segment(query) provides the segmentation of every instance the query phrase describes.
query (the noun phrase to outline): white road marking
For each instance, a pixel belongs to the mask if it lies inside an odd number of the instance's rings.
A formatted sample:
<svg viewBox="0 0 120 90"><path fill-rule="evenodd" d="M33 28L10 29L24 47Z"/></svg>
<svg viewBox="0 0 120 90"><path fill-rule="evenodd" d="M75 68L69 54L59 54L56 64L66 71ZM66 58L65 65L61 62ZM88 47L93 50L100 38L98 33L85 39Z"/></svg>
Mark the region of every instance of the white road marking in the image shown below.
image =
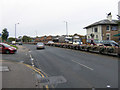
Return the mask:
<svg viewBox="0 0 120 90"><path fill-rule="evenodd" d="M30 50L29 52L31 52Z"/></svg>
<svg viewBox="0 0 120 90"><path fill-rule="evenodd" d="M33 65L32 65L33 67L35 66Z"/></svg>
<svg viewBox="0 0 120 90"><path fill-rule="evenodd" d="M30 53L30 57L33 68L34 66L34 61L33 63L34 57L33 59L31 54Z"/></svg>
<svg viewBox="0 0 120 90"><path fill-rule="evenodd" d="M112 86L108 85L107 84L107 88L110 88Z"/></svg>
<svg viewBox="0 0 120 90"><path fill-rule="evenodd" d="M31 58L32 61L35 59Z"/></svg>
<svg viewBox="0 0 120 90"><path fill-rule="evenodd" d="M30 58L32 58L31 54L30 53Z"/></svg>
<svg viewBox="0 0 120 90"><path fill-rule="evenodd" d="M34 65L33 61L32 64L33 65Z"/></svg>
<svg viewBox="0 0 120 90"><path fill-rule="evenodd" d="M95 70L94 69L87 66L78 62L74 60L71 60L74 62L82 66L91 70Z"/></svg>

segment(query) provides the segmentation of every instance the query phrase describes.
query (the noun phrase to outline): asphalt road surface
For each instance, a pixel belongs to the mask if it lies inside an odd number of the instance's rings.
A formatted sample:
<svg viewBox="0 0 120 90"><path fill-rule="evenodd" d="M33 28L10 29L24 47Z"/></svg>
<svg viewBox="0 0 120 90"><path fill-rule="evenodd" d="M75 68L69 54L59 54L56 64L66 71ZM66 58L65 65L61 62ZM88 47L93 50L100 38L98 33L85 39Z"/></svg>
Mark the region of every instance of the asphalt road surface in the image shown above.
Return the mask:
<svg viewBox="0 0 120 90"><path fill-rule="evenodd" d="M67 82L59 84L54 84L53 87L58 88L93 88L91 87L100 88L107 88L105 87L112 88L118 88L118 58L116 57L101 55L93 53L90 53L82 51L77 51L68 49L53 47L46 46L45 49L37 50L35 45L22 45L27 48L23 48L20 50L15 54L8 55L4 54L3 53L3 58L4 60L8 60L20 62L23 62L27 64L33 65L38 68L40 69L47 74L48 77L57 76L61 76L65 78Z"/></svg>

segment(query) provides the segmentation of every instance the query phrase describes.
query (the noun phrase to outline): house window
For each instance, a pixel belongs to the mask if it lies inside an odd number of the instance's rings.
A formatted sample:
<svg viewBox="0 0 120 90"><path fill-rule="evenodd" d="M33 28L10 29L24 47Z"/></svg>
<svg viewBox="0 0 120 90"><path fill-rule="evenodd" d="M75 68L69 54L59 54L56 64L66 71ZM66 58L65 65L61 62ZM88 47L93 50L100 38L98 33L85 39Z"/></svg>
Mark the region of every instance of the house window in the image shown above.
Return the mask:
<svg viewBox="0 0 120 90"><path fill-rule="evenodd" d="M106 26L106 30L109 31L110 30L110 26Z"/></svg>
<svg viewBox="0 0 120 90"><path fill-rule="evenodd" d="M98 39L98 35L96 35L96 39Z"/></svg>
<svg viewBox="0 0 120 90"><path fill-rule="evenodd" d="M94 28L94 32L98 32L98 28Z"/></svg>
<svg viewBox="0 0 120 90"><path fill-rule="evenodd" d="M92 27L92 33L94 31Z"/></svg>
<svg viewBox="0 0 120 90"><path fill-rule="evenodd" d="M111 30L117 30L117 26L113 26L112 25Z"/></svg>
<svg viewBox="0 0 120 90"><path fill-rule="evenodd" d="M110 33L107 33L106 36L106 40L110 40Z"/></svg>

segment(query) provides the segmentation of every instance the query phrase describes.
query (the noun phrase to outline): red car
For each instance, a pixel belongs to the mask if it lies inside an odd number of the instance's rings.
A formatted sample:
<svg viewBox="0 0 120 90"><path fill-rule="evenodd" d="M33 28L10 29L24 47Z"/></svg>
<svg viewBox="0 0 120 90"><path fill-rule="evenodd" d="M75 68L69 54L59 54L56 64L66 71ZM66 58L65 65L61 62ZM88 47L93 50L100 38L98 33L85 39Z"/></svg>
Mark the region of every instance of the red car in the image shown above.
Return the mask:
<svg viewBox="0 0 120 90"><path fill-rule="evenodd" d="M4 43L0 43L0 53L6 53L7 54L14 53L18 50L17 49L9 45Z"/></svg>

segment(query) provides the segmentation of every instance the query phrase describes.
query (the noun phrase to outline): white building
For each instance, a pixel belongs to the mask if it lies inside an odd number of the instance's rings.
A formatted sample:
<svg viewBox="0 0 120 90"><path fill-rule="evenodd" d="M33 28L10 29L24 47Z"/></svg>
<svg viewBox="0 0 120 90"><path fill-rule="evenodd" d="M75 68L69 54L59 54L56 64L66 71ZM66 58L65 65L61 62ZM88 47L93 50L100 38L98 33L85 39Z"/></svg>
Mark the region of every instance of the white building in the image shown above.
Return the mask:
<svg viewBox="0 0 120 90"><path fill-rule="evenodd" d="M110 12L107 17L108 18L94 23L84 28L85 30L86 28L87 33L86 37L87 35L87 39L92 39L91 34L94 34L94 39L97 40L111 40L118 41L118 37L114 37L113 35L118 34L118 27L117 20L112 20L112 16Z"/></svg>

